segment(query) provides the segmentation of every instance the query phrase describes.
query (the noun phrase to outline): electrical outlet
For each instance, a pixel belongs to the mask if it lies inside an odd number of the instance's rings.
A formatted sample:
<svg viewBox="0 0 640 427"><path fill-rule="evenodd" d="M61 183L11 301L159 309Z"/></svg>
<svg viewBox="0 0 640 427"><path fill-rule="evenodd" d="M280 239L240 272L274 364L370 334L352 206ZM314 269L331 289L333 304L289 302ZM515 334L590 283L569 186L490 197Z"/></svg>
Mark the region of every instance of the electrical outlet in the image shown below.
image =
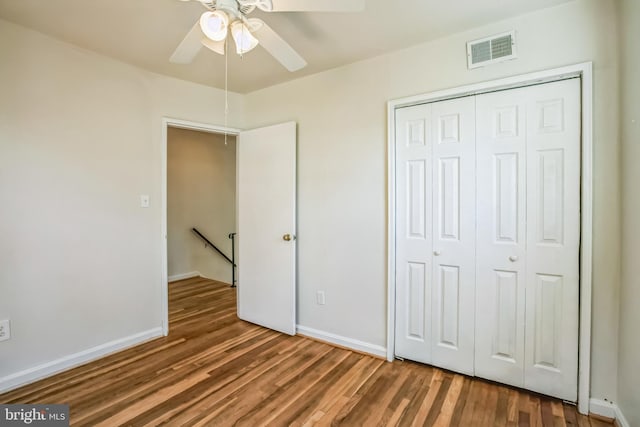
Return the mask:
<svg viewBox="0 0 640 427"><path fill-rule="evenodd" d="M9 340L11 337L10 326L10 322L7 318L7 320L0 320L0 341L2 341Z"/></svg>
<svg viewBox="0 0 640 427"><path fill-rule="evenodd" d="M318 306L319 305L325 305L325 292L323 291L317 291L316 297Z"/></svg>

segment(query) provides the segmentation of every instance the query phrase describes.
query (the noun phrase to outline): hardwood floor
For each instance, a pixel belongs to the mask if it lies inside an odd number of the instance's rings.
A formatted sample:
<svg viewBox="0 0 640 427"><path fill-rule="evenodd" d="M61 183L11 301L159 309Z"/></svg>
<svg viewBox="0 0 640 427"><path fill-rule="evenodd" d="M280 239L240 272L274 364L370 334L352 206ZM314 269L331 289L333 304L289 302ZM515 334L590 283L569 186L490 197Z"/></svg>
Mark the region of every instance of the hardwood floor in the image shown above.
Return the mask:
<svg viewBox="0 0 640 427"><path fill-rule="evenodd" d="M544 397L411 362L389 362L298 336L291 337L241 321L236 317L235 290L223 284L198 277L170 284L170 335L29 385L0 396L1 403L66 403L70 405L71 424L80 426L157 425L182 426L310 426L314 425L377 426L397 425L404 426L606 426L610 424L577 414L575 407Z"/></svg>

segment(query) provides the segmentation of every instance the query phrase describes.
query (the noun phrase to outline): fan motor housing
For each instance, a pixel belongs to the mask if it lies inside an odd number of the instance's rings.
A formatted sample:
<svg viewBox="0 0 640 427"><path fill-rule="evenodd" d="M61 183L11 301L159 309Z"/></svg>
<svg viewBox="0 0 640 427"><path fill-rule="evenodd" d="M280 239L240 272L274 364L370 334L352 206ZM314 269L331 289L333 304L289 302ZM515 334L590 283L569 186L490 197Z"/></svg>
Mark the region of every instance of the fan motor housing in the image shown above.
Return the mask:
<svg viewBox="0 0 640 427"><path fill-rule="evenodd" d="M228 14L230 18L235 19L239 19L242 14L240 10L239 3L235 0L216 0L215 2L211 2L213 5L212 9L219 10L223 11Z"/></svg>

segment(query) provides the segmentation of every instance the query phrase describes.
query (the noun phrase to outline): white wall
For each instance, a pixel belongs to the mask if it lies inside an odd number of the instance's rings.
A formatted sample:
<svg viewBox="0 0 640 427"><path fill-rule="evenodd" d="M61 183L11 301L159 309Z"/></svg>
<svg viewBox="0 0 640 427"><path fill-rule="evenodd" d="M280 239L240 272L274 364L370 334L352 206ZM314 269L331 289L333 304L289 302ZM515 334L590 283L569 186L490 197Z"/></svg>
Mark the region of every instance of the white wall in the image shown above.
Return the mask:
<svg viewBox="0 0 640 427"><path fill-rule="evenodd" d="M622 225L624 232L622 236L622 276L620 316L620 337L618 379L619 383L618 393L619 405L631 426L640 426L640 337L638 330L640 323L640 265L638 258L640 251L640 193L637 188L640 181L640 114L640 52L638 45L640 38L640 3L636 0L622 0L620 12L621 26L620 26L622 46L621 53L621 95L622 173Z"/></svg>
<svg viewBox="0 0 640 427"><path fill-rule="evenodd" d="M393 99L487 80L593 60L595 69L595 134L594 299L592 395L602 398L616 399L617 350L620 236L618 174L619 163L617 61L615 0L579 0L564 5L515 18L358 63L252 93L246 97L247 117L251 127L293 119L298 122L299 272L298 320L301 325L382 346L386 345L386 160L386 102ZM517 31L519 59L498 65L472 71L466 70L465 41L513 29ZM326 290L326 306L315 305L316 290Z"/></svg>
<svg viewBox="0 0 640 427"><path fill-rule="evenodd" d="M206 246L191 230L194 226L231 259L231 242L228 238L229 233L235 232L236 149L235 136L228 136L226 146L224 135L174 128L170 128L168 134L167 176L168 208L168 277L194 272L198 272L205 277L231 284L232 279L231 264L211 248Z"/></svg>
<svg viewBox="0 0 640 427"><path fill-rule="evenodd" d="M0 19L0 319L11 318L12 340L0 342L0 390L3 386L2 378L86 349L161 326L161 171L162 115L216 124L223 123L224 97L221 91L152 74L52 39ZM243 98L232 93L230 126L241 126ZM139 207L139 194L150 194L152 207L145 209Z"/></svg>

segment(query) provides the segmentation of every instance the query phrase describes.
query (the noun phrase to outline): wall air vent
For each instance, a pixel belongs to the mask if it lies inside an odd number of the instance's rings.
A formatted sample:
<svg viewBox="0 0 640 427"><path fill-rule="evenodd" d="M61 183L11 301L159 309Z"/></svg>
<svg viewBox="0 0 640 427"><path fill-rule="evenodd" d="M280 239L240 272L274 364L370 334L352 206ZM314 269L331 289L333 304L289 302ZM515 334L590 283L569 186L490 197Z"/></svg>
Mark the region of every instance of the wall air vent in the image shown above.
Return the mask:
<svg viewBox="0 0 640 427"><path fill-rule="evenodd" d="M467 43L467 48L468 68L471 69L516 58L515 30L510 32L504 33L472 41Z"/></svg>

